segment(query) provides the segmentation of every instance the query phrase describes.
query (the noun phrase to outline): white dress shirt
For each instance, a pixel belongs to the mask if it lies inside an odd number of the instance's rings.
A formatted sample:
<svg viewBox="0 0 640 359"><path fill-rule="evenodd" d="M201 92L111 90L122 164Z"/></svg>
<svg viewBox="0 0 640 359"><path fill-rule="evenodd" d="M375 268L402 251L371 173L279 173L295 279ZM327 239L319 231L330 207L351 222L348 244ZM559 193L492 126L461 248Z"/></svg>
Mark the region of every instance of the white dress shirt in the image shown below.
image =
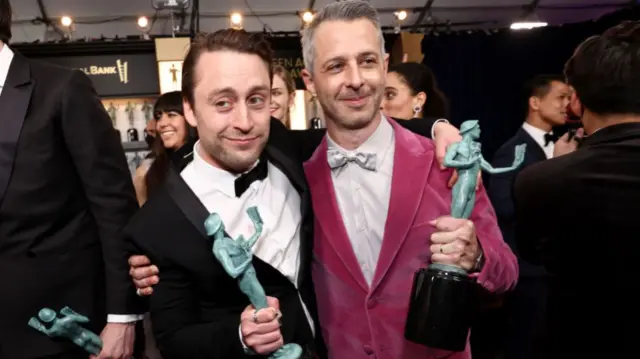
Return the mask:
<svg viewBox="0 0 640 359"><path fill-rule="evenodd" d="M238 176L211 165L199 155L199 141L194 145L193 161L181 171L181 176L210 213L218 213L223 221L228 234L234 238L243 235L245 239L256 233L253 224L246 212L249 207L256 206L264 223L262 234L252 249L253 254L279 271L297 287L297 282L300 259L300 230L301 226L300 197L285 174L272 164L268 162L268 175L263 181L254 181L239 198L235 196L235 180ZM301 303L313 332L314 323L304 303L300 297Z"/></svg>
<svg viewBox="0 0 640 359"><path fill-rule="evenodd" d="M14 56L13 52L10 49L5 43L0 49L0 96L1 94L7 78L10 65ZM124 315L120 314L116 315L110 313L107 317L107 323L128 323L137 321L143 319L143 315ZM2 112L1 108L0 112Z"/></svg>
<svg viewBox="0 0 640 359"><path fill-rule="evenodd" d="M337 149L347 154L352 154L359 152L376 154L376 167L375 171L364 169L355 162L349 161L343 166L332 170L332 179L339 207L346 230L355 254L365 278L370 285L373 279L384 236L384 229L388 211L391 188L395 148L395 141L393 128L384 115L375 133L354 151L346 150L337 145L327 133L328 149Z"/></svg>
<svg viewBox="0 0 640 359"><path fill-rule="evenodd" d="M7 77L10 65L14 55L7 45L3 44L0 48L0 93L1 95Z"/></svg>
<svg viewBox="0 0 640 359"><path fill-rule="evenodd" d="M548 159L553 158L554 144L553 142L549 142L545 147L545 135L549 133L526 122L524 122L522 127L534 140L542 149Z"/></svg>

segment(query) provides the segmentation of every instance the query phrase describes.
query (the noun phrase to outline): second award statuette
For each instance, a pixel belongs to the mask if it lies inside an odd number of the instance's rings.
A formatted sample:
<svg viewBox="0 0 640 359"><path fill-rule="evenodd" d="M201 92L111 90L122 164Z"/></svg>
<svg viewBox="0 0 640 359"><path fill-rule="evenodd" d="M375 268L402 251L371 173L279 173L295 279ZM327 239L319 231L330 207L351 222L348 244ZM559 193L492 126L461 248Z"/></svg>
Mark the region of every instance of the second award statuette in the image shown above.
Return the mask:
<svg viewBox="0 0 640 359"><path fill-rule="evenodd" d="M258 279L252 260L253 255L252 248L259 238L263 229L263 222L256 207L251 207L246 211L254 225L256 232L250 238L246 239L241 235L235 240L226 235L224 224L217 213L211 214L205 221L206 234L213 238L213 254L230 276L238 280L240 291L244 293L257 311L268 307L266 294ZM298 359L302 354L302 349L298 344L290 343L285 345L269 356L270 359Z"/></svg>
<svg viewBox="0 0 640 359"><path fill-rule="evenodd" d="M415 274L405 329L405 339L434 348L459 352L465 350L471 322L471 313L474 303L472 294L475 290L475 284L464 269L456 266L432 263L425 269L418 270ZM480 128L477 120L464 121L460 128L461 141L450 146L445 156L444 166L457 169L459 178L453 188L451 207L451 217L468 219L471 215L475 202L477 179L481 169L492 174L508 172L516 169L523 163L526 145L516 146L514 162L510 168L494 168L481 156L481 144L477 142L480 136Z"/></svg>

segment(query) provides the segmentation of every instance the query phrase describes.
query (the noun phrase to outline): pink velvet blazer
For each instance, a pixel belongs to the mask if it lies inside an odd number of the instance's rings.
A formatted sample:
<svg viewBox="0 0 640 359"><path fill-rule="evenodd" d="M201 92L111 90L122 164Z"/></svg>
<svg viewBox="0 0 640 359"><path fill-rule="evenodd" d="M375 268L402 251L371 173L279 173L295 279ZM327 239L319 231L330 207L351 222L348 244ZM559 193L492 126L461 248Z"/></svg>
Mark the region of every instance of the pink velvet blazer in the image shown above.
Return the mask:
<svg viewBox="0 0 640 359"><path fill-rule="evenodd" d="M357 262L339 212L326 155L327 144L325 139L304 167L311 191L315 216L314 258L312 272L318 304L319 320L331 359L398 359L441 358L462 359L471 358L468 344L464 352L452 353L412 343L404 339L404 327L414 272L428 265L430 256L430 236L434 229L428 222L450 213L451 190L446 186L452 170L441 171L435 157L435 150L432 141L409 132L391 121L395 135L395 156L390 200L382 247L372 284L368 285ZM503 292L514 286L518 275L517 260L502 238L494 212L485 191L482 187L478 192L474 211L470 219L475 223L478 238L484 252L485 262L483 269L477 276L478 283L493 292Z"/></svg>

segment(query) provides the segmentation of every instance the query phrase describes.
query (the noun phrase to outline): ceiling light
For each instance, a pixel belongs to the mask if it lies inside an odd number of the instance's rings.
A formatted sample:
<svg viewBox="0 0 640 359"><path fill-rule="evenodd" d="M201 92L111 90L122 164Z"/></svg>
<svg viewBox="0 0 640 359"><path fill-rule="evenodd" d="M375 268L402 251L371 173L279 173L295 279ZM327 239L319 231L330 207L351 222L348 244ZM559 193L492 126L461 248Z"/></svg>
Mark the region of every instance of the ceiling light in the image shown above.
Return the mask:
<svg viewBox="0 0 640 359"><path fill-rule="evenodd" d="M149 23L149 21L147 17L145 16L140 16L137 21L137 23L138 27L143 28L143 29L148 27Z"/></svg>
<svg viewBox="0 0 640 359"><path fill-rule="evenodd" d="M512 23L509 27L513 30L527 30L535 28L545 27L548 26L548 23L540 20L536 14L530 14L530 15Z"/></svg>
<svg viewBox="0 0 640 359"><path fill-rule="evenodd" d="M231 24L237 26L242 24L243 17L241 16L243 15L238 12L235 12L231 14L230 17Z"/></svg>
<svg viewBox="0 0 640 359"><path fill-rule="evenodd" d="M394 14L399 21L402 21L406 19L408 15L406 11L402 10L394 13Z"/></svg>
<svg viewBox="0 0 640 359"><path fill-rule="evenodd" d="M61 21L61 24L66 27L70 27L72 25L73 21L70 16L63 16L60 21Z"/></svg>
<svg viewBox="0 0 640 359"><path fill-rule="evenodd" d="M305 23L309 23L313 20L314 14L310 11L305 11L302 15L302 19Z"/></svg>

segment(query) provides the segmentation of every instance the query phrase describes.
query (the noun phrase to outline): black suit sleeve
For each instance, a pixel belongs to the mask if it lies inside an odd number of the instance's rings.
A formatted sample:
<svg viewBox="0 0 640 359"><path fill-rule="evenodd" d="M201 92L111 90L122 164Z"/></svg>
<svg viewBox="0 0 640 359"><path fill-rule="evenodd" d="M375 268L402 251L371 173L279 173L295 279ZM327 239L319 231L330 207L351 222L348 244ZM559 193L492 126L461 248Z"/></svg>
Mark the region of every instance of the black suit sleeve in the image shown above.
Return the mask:
<svg viewBox="0 0 640 359"><path fill-rule="evenodd" d="M61 109L61 126L65 142L82 183L91 213L97 224L99 238L102 247L105 270L107 313L112 314L143 314L142 304L135 293L135 288L128 274L128 257L133 251L125 242L122 230L137 209L137 204L131 177L122 147L111 122L88 77L80 71L73 71L63 91Z"/></svg>
<svg viewBox="0 0 640 359"><path fill-rule="evenodd" d="M192 286L192 279L183 270L169 263L163 262L159 266L161 270L161 280L154 288L154 292L151 298L151 319L158 346L163 357L177 359L197 359L206 358L213 359L242 358L249 357L244 352L239 335L240 316L237 314L221 313L215 318L203 318L198 310L197 295L196 291Z"/></svg>
<svg viewBox="0 0 640 359"><path fill-rule="evenodd" d="M514 204L517 217L515 228L515 233L516 243L520 257L531 264L544 264L543 259L545 248L548 243L546 236L550 227L547 226L550 213L545 210L545 198L549 198L542 184L545 180L540 181L536 179L537 174L534 172L538 166L534 164L522 172L516 179L514 187Z"/></svg>
<svg viewBox="0 0 640 359"><path fill-rule="evenodd" d="M309 159L322 140L326 132L326 129L308 129L306 130L290 130L291 137L297 149L299 150L300 158L303 162ZM430 138L432 137L432 128L436 121L435 119L424 119L402 120L395 120L402 126L410 131L425 137Z"/></svg>

